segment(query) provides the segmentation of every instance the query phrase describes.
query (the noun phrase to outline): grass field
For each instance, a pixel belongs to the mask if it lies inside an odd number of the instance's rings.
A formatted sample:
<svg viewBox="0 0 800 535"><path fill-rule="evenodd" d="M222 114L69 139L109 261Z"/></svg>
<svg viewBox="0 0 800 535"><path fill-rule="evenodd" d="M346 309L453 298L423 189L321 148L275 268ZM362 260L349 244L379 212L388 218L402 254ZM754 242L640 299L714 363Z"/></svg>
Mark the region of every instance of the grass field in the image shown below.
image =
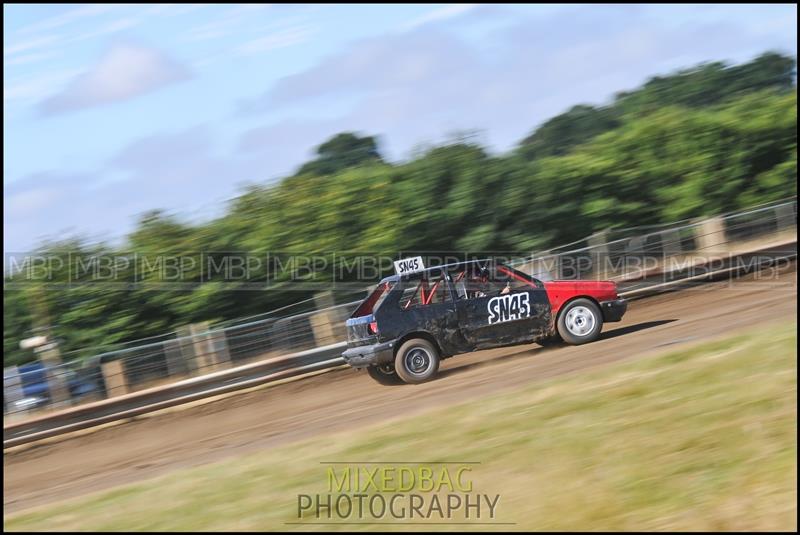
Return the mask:
<svg viewBox="0 0 800 535"><path fill-rule="evenodd" d="M172 473L160 478L4 518L6 530L167 530L408 529L410 524L377 526L373 524L309 526L286 524L297 521L297 495L327 492L325 461L474 461L472 479L475 492L501 495L494 520L502 530L796 530L797 489L797 388L796 323L694 346L561 379L536 382L523 390L477 399L466 405L433 409L422 418L395 419L380 426L358 429L211 465ZM449 525L437 529L464 530L479 526Z"/></svg>

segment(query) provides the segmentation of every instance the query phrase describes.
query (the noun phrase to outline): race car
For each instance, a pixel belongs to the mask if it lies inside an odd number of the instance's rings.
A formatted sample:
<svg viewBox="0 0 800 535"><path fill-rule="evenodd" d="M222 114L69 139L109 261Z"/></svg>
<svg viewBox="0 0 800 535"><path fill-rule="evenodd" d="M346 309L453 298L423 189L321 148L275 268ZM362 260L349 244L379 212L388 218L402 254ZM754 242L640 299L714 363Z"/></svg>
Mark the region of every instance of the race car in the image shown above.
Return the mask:
<svg viewBox="0 0 800 535"><path fill-rule="evenodd" d="M346 322L348 345L342 356L349 365L358 369L365 368L370 376L381 384L422 383L435 377L442 359L477 350L536 342L545 345L560 340L570 344L582 344L598 340L604 322L619 322L627 309L627 301L618 297L616 283L609 281L541 281L508 265L490 260L477 260L425 268L420 257L395 262L396 274L383 279Z"/></svg>

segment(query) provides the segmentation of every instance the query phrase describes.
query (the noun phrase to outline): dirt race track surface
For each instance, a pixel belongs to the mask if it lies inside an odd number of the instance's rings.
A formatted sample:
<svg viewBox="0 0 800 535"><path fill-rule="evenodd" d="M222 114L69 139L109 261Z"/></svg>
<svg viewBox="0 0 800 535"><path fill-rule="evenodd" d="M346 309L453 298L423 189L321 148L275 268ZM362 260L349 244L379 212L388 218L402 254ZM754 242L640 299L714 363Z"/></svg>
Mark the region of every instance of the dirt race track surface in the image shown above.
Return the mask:
<svg viewBox="0 0 800 535"><path fill-rule="evenodd" d="M738 332L755 325L796 320L797 275L794 270L771 280L742 279L734 283L721 282L631 302L623 323L606 324L602 338L593 344L542 349L535 344L478 352L444 361L438 380L423 385L388 387L377 385L363 372L340 370L231 397L208 404L144 418L50 444L41 445L4 455L4 514L159 475L181 467L193 466L330 432L342 431L396 417L406 417L434 407L464 402L484 394L514 388L542 379L625 359L638 358L649 353L667 351L681 344Z"/></svg>

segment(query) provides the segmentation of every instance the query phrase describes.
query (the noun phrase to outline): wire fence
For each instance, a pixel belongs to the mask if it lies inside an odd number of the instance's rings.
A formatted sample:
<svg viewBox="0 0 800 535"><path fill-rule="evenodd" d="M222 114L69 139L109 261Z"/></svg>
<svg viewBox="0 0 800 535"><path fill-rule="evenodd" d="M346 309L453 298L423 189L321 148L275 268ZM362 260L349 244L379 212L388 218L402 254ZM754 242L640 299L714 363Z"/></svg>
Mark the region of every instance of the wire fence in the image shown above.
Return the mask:
<svg viewBox="0 0 800 535"><path fill-rule="evenodd" d="M43 412L130 393L226 369L231 367L333 344L345 339L344 323L361 300L294 315L271 317L213 328L208 323L194 324L180 329L170 338L133 347L100 353L88 359L78 359L56 364L46 350L39 352L39 362L4 368L4 414L9 415Z"/></svg>
<svg viewBox="0 0 800 535"><path fill-rule="evenodd" d="M635 234L636 229L610 230L598 233L570 244L511 262L514 266L543 280L592 278L614 280L625 290L665 281L674 274L674 266L703 267L711 263L729 262L743 253L750 253L796 240L797 228L797 201L793 200L767 205L741 212L681 223L680 225L664 226L650 232Z"/></svg>
<svg viewBox="0 0 800 535"><path fill-rule="evenodd" d="M100 352L88 359L62 360L53 347L40 348L37 362L4 368L4 415L15 418L122 395L263 360L343 342L346 338L344 323L360 303L360 299L332 306L318 307L310 299L274 311L213 326L205 323L184 326L171 333L143 340L138 344ZM689 277L693 268L699 265L706 269L709 262L722 260L782 243L796 242L797 224L797 199L760 206L746 211L693 221L684 221L677 225L605 231L541 254L519 258L509 263L539 279L609 279L617 282L622 291L634 290L672 278ZM290 314L292 308L312 310Z"/></svg>

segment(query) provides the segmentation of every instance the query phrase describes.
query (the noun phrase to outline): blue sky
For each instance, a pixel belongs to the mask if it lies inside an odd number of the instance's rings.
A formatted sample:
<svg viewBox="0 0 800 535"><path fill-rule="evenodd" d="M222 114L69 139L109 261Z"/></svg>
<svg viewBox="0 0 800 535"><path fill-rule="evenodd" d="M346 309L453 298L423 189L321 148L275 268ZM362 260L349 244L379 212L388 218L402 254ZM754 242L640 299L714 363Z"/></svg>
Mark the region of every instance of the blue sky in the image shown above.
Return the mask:
<svg viewBox="0 0 800 535"><path fill-rule="evenodd" d="M456 130L479 129L486 144L495 151L508 150L538 124L577 103L604 103L617 91L635 87L649 76L710 60L745 61L768 49L797 55L796 5L748 5L602 6L429 4L415 5L4 5L4 252L26 252L45 239L76 235L118 242L144 210L160 208L193 222L217 216L245 183L265 183L292 172L320 142L339 131L352 130L379 136L383 153L395 162L409 157L416 145L440 141Z"/></svg>

